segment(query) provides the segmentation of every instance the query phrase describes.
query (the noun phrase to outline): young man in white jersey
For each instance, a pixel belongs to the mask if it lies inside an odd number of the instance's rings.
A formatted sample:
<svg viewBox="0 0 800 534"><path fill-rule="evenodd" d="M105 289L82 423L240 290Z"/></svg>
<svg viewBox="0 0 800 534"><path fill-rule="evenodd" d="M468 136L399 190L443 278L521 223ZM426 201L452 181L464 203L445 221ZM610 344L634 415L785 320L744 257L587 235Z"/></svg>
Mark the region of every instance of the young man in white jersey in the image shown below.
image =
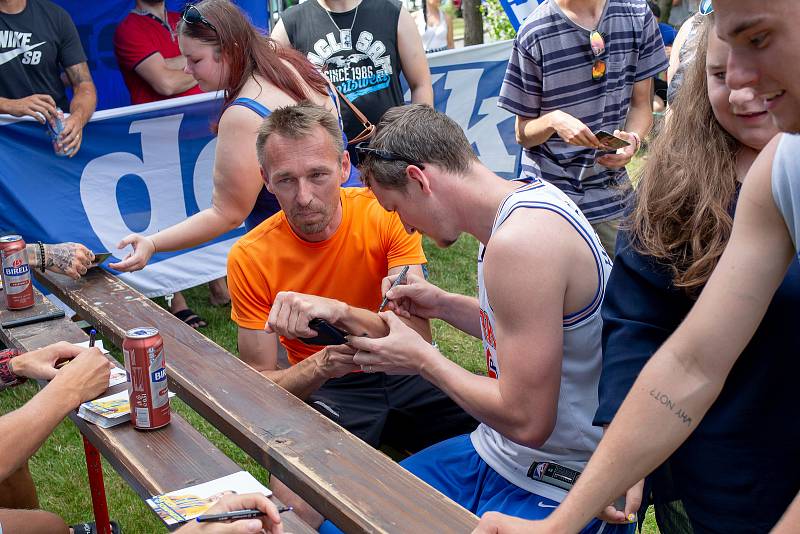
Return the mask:
<svg viewBox="0 0 800 534"><path fill-rule="evenodd" d="M731 46L725 78L730 89L750 88L763 99L777 126L786 133L769 143L753 164L741 190L730 240L711 278L687 318L645 366L580 479L563 504L546 521L532 522L497 514L484 516L476 532L490 534L572 533L620 493L654 469L686 439L715 400L733 364L757 328L794 255L800 250L800 137L800 82L795 71L785 66L800 64L800 35L796 28L800 15L800 4L795 0L713 0L718 35ZM771 533L775 534L797 533L800 522L800 483L797 497ZM758 426L758 406L753 406L754 420L735 423ZM742 461L759 461L742 450ZM787 425L799 424L789 419Z"/></svg>
<svg viewBox="0 0 800 534"><path fill-rule="evenodd" d="M440 388L481 423L475 432L444 441L406 459L401 465L476 514L496 509L530 518L545 517L561 501L598 443L602 429L592 426L601 362L601 319L599 310L611 264L589 222L571 200L554 186L539 180L507 182L480 163L458 124L425 104L393 108L384 115L369 146L357 146L365 180L385 210L397 212L408 232L421 231L442 247L454 243L464 231L481 241L478 263L479 298L448 293L415 276L387 292L392 311L381 314L391 330L384 338L351 337L349 343L358 351L353 360L367 373L419 374ZM450 360L397 318L411 314L444 320L481 340L487 360L488 376L474 375ZM584 532L628 532L633 525L610 525L594 519L584 526ZM385 292L395 277L384 279Z"/></svg>

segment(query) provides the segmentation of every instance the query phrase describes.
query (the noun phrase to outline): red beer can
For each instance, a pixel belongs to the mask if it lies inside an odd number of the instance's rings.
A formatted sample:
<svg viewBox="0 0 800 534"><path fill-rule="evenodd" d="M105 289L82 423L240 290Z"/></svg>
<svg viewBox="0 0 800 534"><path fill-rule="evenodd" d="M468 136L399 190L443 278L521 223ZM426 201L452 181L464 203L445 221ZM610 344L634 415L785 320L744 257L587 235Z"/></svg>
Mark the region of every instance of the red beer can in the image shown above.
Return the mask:
<svg viewBox="0 0 800 534"><path fill-rule="evenodd" d="M31 307L35 303L30 271L27 259L24 240L18 235L7 235L0 238L0 259L2 266L1 275L6 297L6 305L9 310L19 310Z"/></svg>
<svg viewBox="0 0 800 534"><path fill-rule="evenodd" d="M123 344L124 363L129 377L128 393L130 397L131 419L135 428L143 430L157 429L170 423L170 407L163 341L157 329L152 327L138 327L127 331Z"/></svg>

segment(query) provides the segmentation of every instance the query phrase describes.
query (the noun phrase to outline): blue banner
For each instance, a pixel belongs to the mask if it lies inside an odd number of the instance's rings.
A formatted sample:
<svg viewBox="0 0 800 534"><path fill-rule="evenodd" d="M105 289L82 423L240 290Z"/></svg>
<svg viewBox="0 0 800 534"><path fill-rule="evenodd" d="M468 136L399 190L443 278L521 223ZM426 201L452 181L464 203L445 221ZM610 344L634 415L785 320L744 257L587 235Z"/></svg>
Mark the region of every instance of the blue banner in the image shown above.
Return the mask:
<svg viewBox="0 0 800 534"><path fill-rule="evenodd" d="M113 37L117 26L135 6L134 0L106 0L91 3L91 8L87 8L87 2L83 0L53 0L70 14L77 28L94 82L97 88L98 100L98 110L126 106L130 104L130 97L121 75L114 52ZM234 0L249 16L254 24L260 28L267 28L268 21L266 0ZM196 3L195 1L177 0L170 0L166 2L168 10L180 12L187 3Z"/></svg>
<svg viewBox="0 0 800 534"><path fill-rule="evenodd" d="M508 16L511 23L515 31L518 31L527 16L537 8L544 0L498 0Z"/></svg>
<svg viewBox="0 0 800 534"><path fill-rule="evenodd" d="M27 241L82 242L94 251L110 251L119 259L128 252L115 249L118 242L129 233L151 234L180 222L211 205L212 173L216 140L208 127L220 112L221 100L211 93L98 112L85 127L82 147L73 159L56 157L44 127L35 121L0 117L0 229L21 233ZM460 124L484 164L506 178L516 178L520 152L514 136L514 117L496 106L499 90L503 78L511 43L506 42L432 54L429 58L433 78L436 106ZM227 250L245 230L240 227L208 243L190 250L155 255L144 270L119 276L150 297L191 287L225 275Z"/></svg>

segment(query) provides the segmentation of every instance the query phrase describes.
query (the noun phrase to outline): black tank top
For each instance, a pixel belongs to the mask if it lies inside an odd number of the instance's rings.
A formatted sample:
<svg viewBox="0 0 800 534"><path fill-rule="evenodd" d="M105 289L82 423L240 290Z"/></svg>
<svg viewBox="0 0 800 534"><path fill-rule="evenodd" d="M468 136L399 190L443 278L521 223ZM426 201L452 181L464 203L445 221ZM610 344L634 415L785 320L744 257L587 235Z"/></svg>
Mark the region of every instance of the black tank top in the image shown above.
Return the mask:
<svg viewBox="0 0 800 534"><path fill-rule="evenodd" d="M401 5L398 0L363 0L357 9L341 13L329 13L315 0L308 0L285 11L282 18L289 40L293 47L305 54L312 63L324 71L333 84L359 108L371 122L377 123L387 109L404 103L400 82L401 68L397 44L397 28ZM341 105L345 132L351 139L364 129L346 105Z"/></svg>

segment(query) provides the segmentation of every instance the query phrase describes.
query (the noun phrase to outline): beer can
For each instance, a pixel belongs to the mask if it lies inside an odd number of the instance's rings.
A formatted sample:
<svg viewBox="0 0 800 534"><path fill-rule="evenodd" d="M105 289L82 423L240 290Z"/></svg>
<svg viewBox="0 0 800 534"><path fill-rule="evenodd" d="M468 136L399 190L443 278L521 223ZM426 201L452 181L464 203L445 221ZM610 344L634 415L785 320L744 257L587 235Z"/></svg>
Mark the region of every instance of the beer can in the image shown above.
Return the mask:
<svg viewBox="0 0 800 534"><path fill-rule="evenodd" d="M0 261L2 265L2 281L6 299L6 305L9 310L19 310L31 307L35 303L30 271L25 248L25 243L20 235L7 235L0 238Z"/></svg>
<svg viewBox="0 0 800 534"><path fill-rule="evenodd" d="M125 366L129 379L128 390L130 399L131 419L135 428L143 430L157 429L170 423L170 405L166 371L165 353L162 338L155 327L137 327L127 331L122 345Z"/></svg>

